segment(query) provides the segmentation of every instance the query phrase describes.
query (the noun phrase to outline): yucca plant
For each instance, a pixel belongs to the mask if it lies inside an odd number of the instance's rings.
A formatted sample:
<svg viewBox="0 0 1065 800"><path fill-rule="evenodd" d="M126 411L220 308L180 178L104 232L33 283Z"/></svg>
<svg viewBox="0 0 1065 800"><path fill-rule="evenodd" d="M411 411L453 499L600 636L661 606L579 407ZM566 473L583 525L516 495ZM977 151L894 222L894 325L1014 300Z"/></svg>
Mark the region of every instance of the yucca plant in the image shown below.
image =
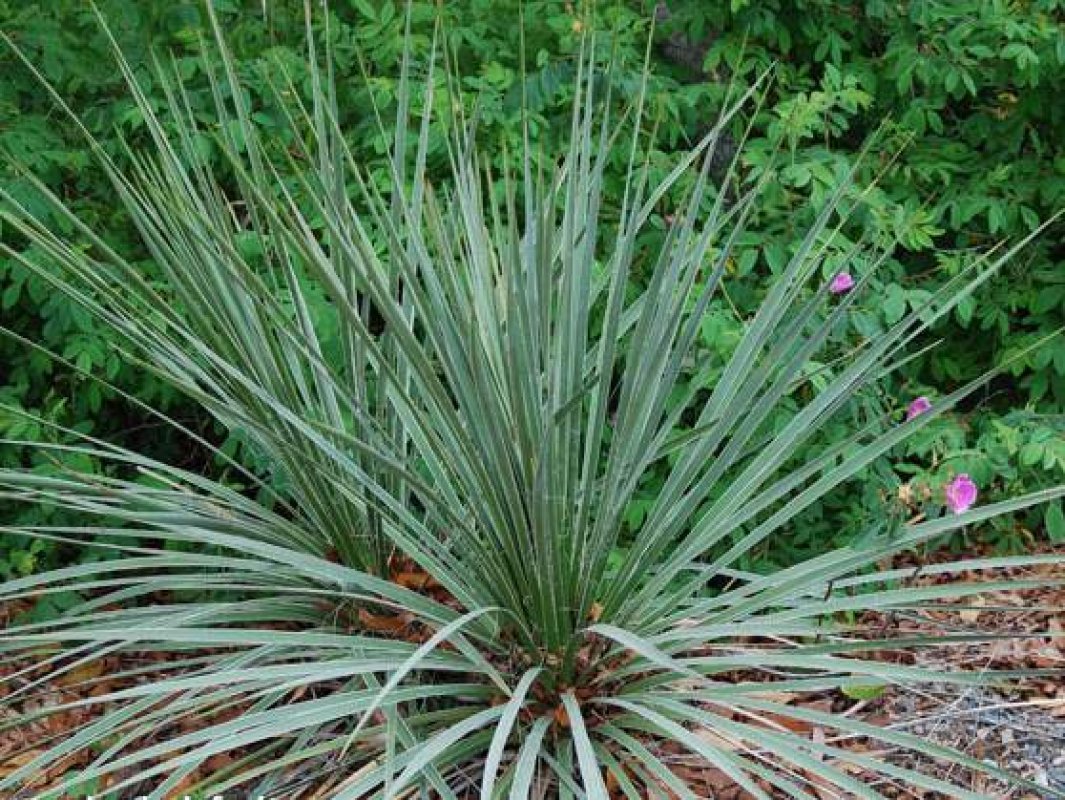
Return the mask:
<svg viewBox="0 0 1065 800"><path fill-rule="evenodd" d="M965 385L913 419L855 415L853 436L826 448L817 435L908 354L909 347L1016 250L989 255L884 334L832 362L822 392L796 392L867 283L838 294L824 277L824 259L862 195L847 176L770 288L727 364L701 354L697 331L762 188L732 168L711 180L713 148L749 96L740 98L664 180L653 184L647 159L646 80L626 103L613 96L593 40L581 48L567 149L555 157L528 143L519 174L493 174L475 144L475 125L455 112L442 182L427 179L431 94L447 82L446 49L406 49L388 180L372 180L353 157L338 120L328 52L318 53L308 24L312 87L275 86L292 128L287 148L261 139L214 17L214 40L202 48L216 103L214 126L196 119L177 73L161 58L153 71L169 102L160 110L140 90L131 65L117 55L151 138L115 158L95 148L162 276L152 280L37 183L68 231L49 230L8 195L2 218L34 247L7 252L112 326L128 357L172 383L231 430L239 430L271 464L268 480L231 464L239 483L210 480L87 436L63 449L90 453L113 466L106 476L0 471L4 500L51 505L82 514L85 524L20 528L20 534L99 544L120 557L7 582L0 601L77 591L84 601L58 619L9 627L0 639L6 658L53 670L9 686L7 704L47 691L49 681L116 653L167 655L129 673L128 686L36 712L100 705L107 711L0 778L8 797L46 765L87 748L89 764L37 797L60 797L95 780L103 797L138 791L162 799L219 753L233 756L201 789L271 797L694 798L700 793L671 764L682 752L756 797L882 796L869 776L962 798L978 794L845 745L860 737L997 775L997 768L905 733L779 699L870 684L977 683L989 676L878 662L877 650L971 643L995 632L894 640L849 627L850 611L917 609L999 587L993 582L899 589L904 571L876 571L890 557L952 532L1065 494L1063 488L908 524L873 519L860 542L765 575L736 566L755 546L789 535L797 515L830 492L869 475L870 467L977 387ZM637 282L638 237L662 198L684 185L685 198L660 250ZM629 532L623 518L644 476L667 459L672 469L644 522ZM629 163L619 198L604 192L606 163L620 151ZM324 295L340 344L331 355L311 308ZM1051 559L1035 556L939 565L942 574ZM227 156L228 176L208 170L201 145L207 137ZM871 238L852 251L874 267L890 251ZM413 75L425 75L419 119L411 103ZM795 730L808 723L830 732L822 741Z"/></svg>

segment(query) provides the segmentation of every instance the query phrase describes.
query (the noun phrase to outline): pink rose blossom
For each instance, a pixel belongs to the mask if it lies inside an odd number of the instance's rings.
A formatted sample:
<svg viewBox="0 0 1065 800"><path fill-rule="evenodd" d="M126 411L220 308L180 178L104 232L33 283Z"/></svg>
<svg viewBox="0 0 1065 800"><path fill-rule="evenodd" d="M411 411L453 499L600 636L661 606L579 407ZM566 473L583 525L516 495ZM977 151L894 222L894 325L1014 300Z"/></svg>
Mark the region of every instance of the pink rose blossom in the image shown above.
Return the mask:
<svg viewBox="0 0 1065 800"><path fill-rule="evenodd" d="M932 405L928 398L924 396L919 396L912 401L908 407L906 417L907 421L911 420L920 415L930 410Z"/></svg>
<svg viewBox="0 0 1065 800"><path fill-rule="evenodd" d="M975 503L978 493L977 486L966 473L961 473L952 479L945 487L944 491L946 504L953 513L958 514L966 511Z"/></svg>
<svg viewBox="0 0 1065 800"><path fill-rule="evenodd" d="M852 276L846 272L840 272L834 276L829 286L829 291L833 294L843 294L847 292L853 287L855 282Z"/></svg>

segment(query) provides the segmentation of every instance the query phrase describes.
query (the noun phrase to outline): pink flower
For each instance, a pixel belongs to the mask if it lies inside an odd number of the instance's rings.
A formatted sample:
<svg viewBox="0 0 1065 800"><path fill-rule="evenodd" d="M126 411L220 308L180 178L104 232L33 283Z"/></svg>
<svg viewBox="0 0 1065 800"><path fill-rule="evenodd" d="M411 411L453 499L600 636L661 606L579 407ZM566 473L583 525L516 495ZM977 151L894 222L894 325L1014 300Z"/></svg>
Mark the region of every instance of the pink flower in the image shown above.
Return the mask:
<svg viewBox="0 0 1065 800"><path fill-rule="evenodd" d="M951 511L956 514L965 512L975 503L978 493L977 486L966 473L961 473L952 479L945 487L944 492L946 504Z"/></svg>
<svg viewBox="0 0 1065 800"><path fill-rule="evenodd" d="M855 282L852 276L846 272L840 272L834 276L829 286L829 291L833 294L843 294L847 292L853 287Z"/></svg>
<svg viewBox="0 0 1065 800"><path fill-rule="evenodd" d="M907 421L911 420L920 415L930 410L932 405L928 398L924 396L919 396L912 401L908 407L906 417Z"/></svg>

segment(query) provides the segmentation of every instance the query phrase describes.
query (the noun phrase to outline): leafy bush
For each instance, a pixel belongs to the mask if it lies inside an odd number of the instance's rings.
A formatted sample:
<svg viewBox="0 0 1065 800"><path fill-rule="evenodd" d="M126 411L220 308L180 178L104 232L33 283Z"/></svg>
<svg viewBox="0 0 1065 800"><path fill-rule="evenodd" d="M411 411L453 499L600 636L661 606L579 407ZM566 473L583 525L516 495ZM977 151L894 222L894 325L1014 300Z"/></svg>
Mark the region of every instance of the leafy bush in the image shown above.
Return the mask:
<svg viewBox="0 0 1065 800"><path fill-rule="evenodd" d="M789 253L833 189L838 172L856 166L861 183L878 182L868 196L866 215L900 244L871 281L882 303L851 315L854 336L873 336L902 317L993 242L1024 236L1065 205L1065 108L1049 99L1065 93L1065 3L1055 0L1018 6L965 1L896 5L874 0L842 6L822 0L718 4L671 0L664 36L686 35L706 76L686 89L712 109L735 81L743 90L772 62L775 76L761 113L754 120L744 159L757 168L783 137L787 154L751 228L752 245L764 258L749 258L737 279L761 283L768 267L775 272L773 251ZM1065 347L1029 345L1065 326L1065 253L1056 237L1045 237L935 326L938 346L900 371L889 392L902 398L943 391L1009 362L1008 372L942 424L944 436L934 448L929 443L909 467L923 473L940 464L933 480L942 480L943 468L972 473L995 495L1062 482L1065 469L1044 443L1062 441L1065 406ZM893 163L855 164L861 143L886 122L887 134L908 143ZM1019 539L1041 529L1039 516L987 532L1001 547L1016 547ZM824 537L840 525L836 514L813 521ZM1045 527L1056 542L1063 533L1050 516ZM741 314L750 312L737 288Z"/></svg>
<svg viewBox="0 0 1065 800"><path fill-rule="evenodd" d="M180 64L162 60L151 75L167 102L159 107L128 60L119 61L143 128L120 157L92 146L153 265L110 244L43 183L25 175L47 217L6 191L3 221L30 245L7 255L107 328L116 351L198 403L256 453L269 482L232 461L230 479L217 480L75 431L71 443L15 442L46 454L88 457L106 471L0 469L1 497L79 516L15 528L23 536L102 542L119 558L6 581L0 600L73 592L88 597L58 618L5 629L3 649L53 665L53 677L113 651L169 654L169 667L139 670L137 685L83 701L109 708L103 717L0 779L7 792L44 764L83 747L95 748L93 762L42 798L111 775L110 794L148 782L160 797L218 752L237 755L209 787L282 795L344 770L335 798L398 797L414 786L443 797L608 797L608 783L628 797L692 793L659 755L665 741L695 754L756 796L819 797L807 774L861 797L879 796L848 773L846 763L950 796L975 796L910 769L765 724L766 714L998 771L916 737L774 700L765 691L822 692L888 682L976 682L986 677L881 663L870 656L886 644L848 627L849 611L922 606L996 587L961 583L899 591L904 572L868 572L893 554L1064 494L1060 487L968 510L972 498L934 496L921 523L875 517L860 540L777 570L751 571L742 559L798 530L805 510L841 491L877 480L871 471L987 382L982 375L908 419L875 407L873 389L929 329L961 307L1017 249L975 261L858 347L846 339L846 324L893 244L875 231L843 248L868 270L850 289L836 273L843 231L863 216L869 193L843 171L797 249L784 257L750 321L719 351L706 319L776 172L713 158L746 97L727 105L709 133L660 178L647 142L647 81L624 103L604 43L583 45L575 58L570 132L557 155L523 145L517 170L484 158L448 73L433 68L449 49L411 37L404 56L384 173L366 169L338 121L340 96L327 68L336 54L311 51L305 86L280 77L261 98L247 91L215 24L218 46L202 51L214 109L206 120L190 99ZM252 122L268 108L284 122L284 133L264 135ZM631 510L649 480L665 477L637 520ZM608 202L608 165L624 164L615 206ZM944 574L1005 563L987 559L938 566ZM676 211L663 231L654 214L667 196ZM451 131L434 152L433 111ZM189 720L185 734L173 726L146 743L161 721ZM912 648L959 641L950 636L913 640Z"/></svg>
<svg viewBox="0 0 1065 800"><path fill-rule="evenodd" d="M750 220L722 294L711 300L702 337L707 346L726 357L766 289L830 195L838 176L854 167L861 185L878 180L855 224L837 238L836 263L847 256L847 238L872 227L900 243L869 283L884 302L848 315L849 337L855 343L893 324L997 238L1021 236L1062 205L1062 109L1044 99L1062 93L1061 3L1003 7L967 2L897 8L874 1L840 8L822 1L721 5L671 0L660 24L649 93L658 128L648 156L653 179L662 180L712 123L705 110L719 107L731 85L743 90L772 62L775 76L757 113L737 113L731 138L747 136L746 167L764 169L781 138L788 152ZM972 473L990 499L1061 483L1065 462L1055 455L1063 430L1065 360L1060 347L1030 347L1065 323L1061 251L1048 236L936 325L937 347L914 359L889 380L868 413L924 393L934 397L1007 362L1009 371L933 428L944 436L876 470L890 483L892 472L938 486L956 472ZM0 433L14 439L74 441L25 418L24 411L200 472L223 476L227 465L135 409L102 384L9 338L0 339ZM9 258L0 258L0 298L5 326L175 417L264 478L269 472L239 434L219 426L156 377L119 359L107 328ZM85 124L119 163L125 158L115 130L139 142L146 136L144 117L122 88L91 10L79 0L28 3L0 2L0 25L28 52L48 79L80 110ZM110 242L151 270L152 262L75 126L55 114L48 98L10 52L0 53L6 80L0 88L0 149L29 167ZM521 100L517 0L446 5L448 40L457 51L451 95L479 114L481 152L497 168L520 169L521 136L514 122ZM556 153L567 128L559 120L574 91L571 54L584 24L614 30L614 48L634 66L642 61L648 28L646 9L636 2L589 10L540 0L524 4L531 141ZM395 63L403 48L403 19L392 2L333 3L329 33L341 97L338 112L357 156L376 180L387 181L387 138L378 131L359 61L372 77L372 97L386 114L394 113ZM260 108L250 123L265 139L285 137L287 121L270 106L269 82L287 71L297 86L309 81L301 55L302 11L296 4L214 0L234 51L234 68ZM145 63L152 48L172 54L200 119L207 125L213 102L198 50L205 20L199 1L129 3L99 0L154 107L167 103ZM800 534L781 546L752 553L751 560L784 565L860 534L862 520L884 509L883 486L868 487L812 506L804 516ZM0 539L0 576L18 575L91 557L83 550L10 536ZM1045 530L1055 542L1064 537L1052 504L1044 521L1041 508L981 529L1002 549L1016 551ZM898 141L911 141L892 163L858 162L858 150L886 116ZM0 464L55 470L55 462L32 448L0 447ZM668 476L664 467L648 477L627 513L636 526ZM664 196L640 244L657 247L681 194ZM49 215L17 172L7 169L0 183L40 215ZM618 158L604 169L605 204L617 206L626 165ZM443 176L445 138L431 130L429 172ZM415 36L430 35L433 4L413 3ZM42 509L0 510L0 523L42 521ZM617 92L631 93L638 71L620 67ZM213 169L225 169L222 153L205 153ZM640 267L632 272L633 292L647 284ZM18 250L24 243L8 229L0 237ZM724 140L716 157L726 164L733 148Z"/></svg>

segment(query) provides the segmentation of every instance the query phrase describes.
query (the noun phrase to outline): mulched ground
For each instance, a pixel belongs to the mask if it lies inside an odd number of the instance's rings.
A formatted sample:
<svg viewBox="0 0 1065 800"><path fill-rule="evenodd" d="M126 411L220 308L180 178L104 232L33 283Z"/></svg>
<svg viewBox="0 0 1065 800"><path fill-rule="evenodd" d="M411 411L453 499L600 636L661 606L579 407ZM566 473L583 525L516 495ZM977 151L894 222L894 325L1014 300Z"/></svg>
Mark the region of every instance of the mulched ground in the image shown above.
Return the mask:
<svg viewBox="0 0 1065 800"><path fill-rule="evenodd" d="M895 756L899 762L949 780L991 798L1065 798L1065 677L1054 675L999 689L940 685L924 686L919 690L893 690L886 695L881 707L892 727L903 729L1019 774L1045 788L1041 793L1014 789L978 774L907 756ZM991 643L937 648L919 652L917 661L921 666L946 671L971 670L1065 670L1065 570L1060 563L965 574L948 579L976 581L1041 581L1041 587L990 592L954 605L890 620L901 633L983 631L1022 633L1030 636ZM913 583L927 586L948 578L918 577ZM1044 551L1065 555L1065 547ZM932 560L951 560L945 555Z"/></svg>
<svg viewBox="0 0 1065 800"><path fill-rule="evenodd" d="M854 748L965 787L991 800L1040 800L1065 797L1065 679L1055 675L1000 689L943 685L922 686L919 690L890 687L875 699L857 700L840 697L802 697L803 704L913 733L1007 769L1045 787L1039 792L1004 785L974 771L964 770L864 741L833 742L822 729L786 723L793 732L804 733L815 739ZM999 643L937 648L920 652L915 663L944 671L1022 669L1065 670L1065 593L1063 568L1055 564L946 577L919 574L916 563L899 560L888 566L916 567L912 584L927 585L945 580L1044 580L1039 588L1012 589L984 594L977 600L913 614L865 614L860 622L880 635L991 630L1033 634L1029 638L1005 640ZM99 712L89 708L49 717L27 727L7 728L21 716L45 706L120 689L108 676L143 663L147 657L107 658L49 682L49 693L14 699L11 693L46 674L23 662L0 662L0 778L9 774L53 742L84 726ZM728 778L680 752L661 754L701 797L744 800L750 795L730 785ZM29 798L70 770L87 763L87 753L52 764L24 792L4 800ZM853 774L887 797L932 799L940 795L915 792L852 770ZM0 625L24 608L0 608ZM210 762L202 778L225 764ZM312 797L328 797L330 787L321 787ZM915 664L912 654L897 658ZM825 789L824 798L840 796ZM931 560L951 560L950 556L935 556Z"/></svg>

